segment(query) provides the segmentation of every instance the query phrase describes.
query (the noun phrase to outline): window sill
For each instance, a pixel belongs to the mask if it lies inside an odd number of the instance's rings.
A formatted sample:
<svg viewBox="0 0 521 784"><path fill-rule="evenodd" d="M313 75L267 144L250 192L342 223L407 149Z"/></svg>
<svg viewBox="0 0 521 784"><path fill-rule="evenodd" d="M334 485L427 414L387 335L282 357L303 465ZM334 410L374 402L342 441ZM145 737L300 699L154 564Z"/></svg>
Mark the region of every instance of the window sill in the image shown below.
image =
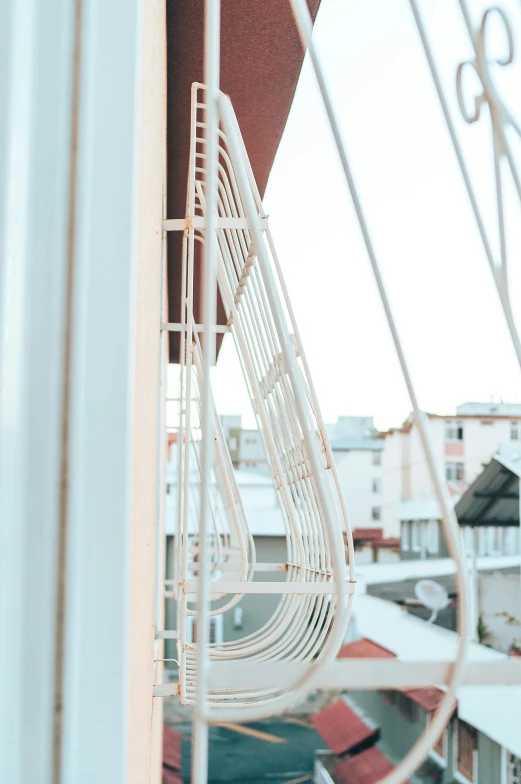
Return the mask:
<svg viewBox="0 0 521 784"><path fill-rule="evenodd" d="M436 751L432 750L430 750L429 755L430 758L443 769L446 769L447 765L447 759L439 755Z"/></svg>
<svg viewBox="0 0 521 784"><path fill-rule="evenodd" d="M467 778L457 770L454 770L454 780L460 783L461 784L475 784L475 777L471 780Z"/></svg>

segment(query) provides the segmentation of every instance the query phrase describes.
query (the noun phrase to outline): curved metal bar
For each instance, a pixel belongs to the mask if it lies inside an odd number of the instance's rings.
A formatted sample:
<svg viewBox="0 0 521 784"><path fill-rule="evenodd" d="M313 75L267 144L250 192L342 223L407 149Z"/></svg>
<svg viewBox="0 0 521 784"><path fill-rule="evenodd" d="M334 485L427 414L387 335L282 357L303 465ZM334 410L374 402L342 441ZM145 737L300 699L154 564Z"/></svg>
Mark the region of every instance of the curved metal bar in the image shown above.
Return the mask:
<svg viewBox="0 0 521 784"><path fill-rule="evenodd" d="M209 660L309 661L309 670L298 682L281 689L257 689L208 693L206 721L252 720L284 710L307 695L319 670L335 657L344 637L353 599L345 586L344 534L349 551L349 579L354 583L354 552L350 527L334 463L276 253L230 100L221 95L218 102L223 127L219 133L217 200L219 216L247 219L248 229L219 229L217 263L220 290L280 503L286 534L288 567L285 582L295 583L295 592L282 595L269 621L256 631L238 640L208 646ZM205 121L199 118L205 107L202 85L194 85L190 174L191 181L187 217L207 215L206 186L203 178L206 168ZM192 329L194 344L190 352L193 379L184 394L188 411L193 409L184 428L185 440L190 437L193 451L185 451L184 482L190 480L190 461L198 468L199 415L197 411L198 377L201 372L200 351L196 332ZM197 644L186 641L186 626L179 627L181 697L184 704L193 704L197 688ZM195 529L189 549L186 544L178 597L185 609L179 614L184 618L194 614L182 589L188 573L189 553L197 552L197 533ZM223 525L213 521L215 545L211 550L213 574L224 564L228 549L216 544ZM193 245L187 244L187 286L193 278ZM218 614L242 597L238 594L208 613ZM223 490L231 505L237 502L232 491L234 484L231 478ZM189 535L187 512L185 507L180 533L184 542ZM186 320L193 318L189 306L194 300L186 293ZM300 583L308 583L305 593L296 593ZM324 583L331 582L331 591L324 595ZM250 562L247 569L247 580L254 574ZM205 239L197 230L193 239Z"/></svg>
<svg viewBox="0 0 521 784"><path fill-rule="evenodd" d="M448 690L426 731L396 768L378 784L402 784L417 768L428 754L429 750L441 733L452 713L457 689L461 683L464 675L469 638L469 624L468 611L469 595L466 576L466 567L459 537L458 526L443 478L439 475L424 420L424 416L420 409L381 273L358 194L337 119L326 84L321 64L312 39L312 24L305 0L290 0L297 26L303 46L308 49L345 178L355 210L375 279L413 408L415 421L419 432L430 475L442 512L443 528L449 551L456 564L456 575L458 591L459 627L460 636L457 657Z"/></svg>

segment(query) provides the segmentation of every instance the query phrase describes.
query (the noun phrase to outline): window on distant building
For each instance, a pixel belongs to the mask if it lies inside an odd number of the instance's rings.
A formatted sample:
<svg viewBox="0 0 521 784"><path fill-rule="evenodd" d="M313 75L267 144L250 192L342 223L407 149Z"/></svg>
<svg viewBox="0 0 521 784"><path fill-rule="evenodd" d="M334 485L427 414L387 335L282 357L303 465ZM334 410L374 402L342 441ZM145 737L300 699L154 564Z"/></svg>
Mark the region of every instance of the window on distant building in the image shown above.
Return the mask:
<svg viewBox="0 0 521 784"><path fill-rule="evenodd" d="M476 780L477 768L477 731L465 722L455 719L454 747L455 764L456 770L460 777L473 784Z"/></svg>
<svg viewBox="0 0 521 784"><path fill-rule="evenodd" d="M507 761L506 784L521 784L521 758L507 751Z"/></svg>
<svg viewBox="0 0 521 784"><path fill-rule="evenodd" d="M381 690L381 695L384 702L390 705L395 705L397 700L397 694L396 690Z"/></svg>
<svg viewBox="0 0 521 784"><path fill-rule="evenodd" d="M446 726L442 733L436 742L433 746L431 751L431 755L437 762L437 763L443 767L446 767L448 755L448 731Z"/></svg>
<svg viewBox="0 0 521 784"><path fill-rule="evenodd" d="M455 480L460 481L464 480L464 464L461 462L447 462L445 466L445 472L447 480Z"/></svg>
<svg viewBox="0 0 521 784"><path fill-rule="evenodd" d="M237 437L234 436L230 438L229 443L229 448L232 450L236 450L238 447L238 441Z"/></svg>
<svg viewBox="0 0 521 784"><path fill-rule="evenodd" d="M420 552L420 524L417 520L410 523L411 527L411 547L412 551L416 552Z"/></svg>
<svg viewBox="0 0 521 784"><path fill-rule="evenodd" d="M379 493L381 489L381 480L376 478L372 479L372 492L375 493Z"/></svg>
<svg viewBox="0 0 521 784"><path fill-rule="evenodd" d="M488 551L490 555L498 555L502 554L503 550L503 542L504 528L497 526L488 528L489 544Z"/></svg>
<svg viewBox="0 0 521 784"><path fill-rule="evenodd" d="M376 506L372 508L372 520L376 521L380 521L381 517L381 507Z"/></svg>
<svg viewBox="0 0 521 784"><path fill-rule="evenodd" d="M372 462L373 466L380 466L381 464L381 452L377 451L373 451L372 456Z"/></svg>
<svg viewBox="0 0 521 784"><path fill-rule="evenodd" d="M437 520L430 520L427 524L427 547L428 551L432 554L437 554L439 551L439 524Z"/></svg>
<svg viewBox="0 0 521 784"><path fill-rule="evenodd" d="M410 523L406 521L402 521L401 526L401 546L402 550L407 551L410 549Z"/></svg>
<svg viewBox="0 0 521 784"><path fill-rule="evenodd" d="M518 421L514 422L511 422L510 436L511 440L521 440L520 438L521 426L520 428L521 423Z"/></svg>
<svg viewBox="0 0 521 784"><path fill-rule="evenodd" d="M445 441L459 441L463 440L463 423L460 421L454 421L450 420L445 422Z"/></svg>

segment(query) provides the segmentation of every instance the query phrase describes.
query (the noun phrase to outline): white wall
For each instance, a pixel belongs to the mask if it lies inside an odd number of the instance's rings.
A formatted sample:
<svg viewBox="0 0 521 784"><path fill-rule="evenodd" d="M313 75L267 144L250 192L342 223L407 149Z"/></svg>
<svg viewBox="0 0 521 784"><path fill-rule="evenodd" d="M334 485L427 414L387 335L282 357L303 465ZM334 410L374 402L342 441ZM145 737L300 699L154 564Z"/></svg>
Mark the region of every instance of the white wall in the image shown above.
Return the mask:
<svg viewBox="0 0 521 784"><path fill-rule="evenodd" d="M444 476L447 463L464 463L464 483L470 484L499 449L501 444L510 440L511 418L473 417L434 417L428 418L428 430L438 470ZM418 431L413 424L409 431L400 430L392 431L386 436L383 460L383 499L385 535L399 535L399 521L396 516L396 504L401 501L416 501L434 499L434 494ZM446 453L451 451L445 439L445 421L461 421L464 430L461 455ZM485 420L493 424L482 424Z"/></svg>
<svg viewBox="0 0 521 784"><path fill-rule="evenodd" d="M517 640L517 645L521 646L521 582L519 574L507 574L495 573L491 574L481 573L479 580L479 594L480 610L486 625L491 634L491 642L494 648L507 652L513 640ZM508 617L503 616L505 612Z"/></svg>
<svg viewBox="0 0 521 784"><path fill-rule="evenodd" d="M372 507L382 507L382 466L373 466L373 450L352 450L347 452L339 451L334 451L334 456L342 489L345 497L349 517L352 528L383 527L383 509L380 521L372 519ZM374 493L372 489L372 479L380 480L380 492ZM380 457L383 452L379 452Z"/></svg>
<svg viewBox="0 0 521 784"><path fill-rule="evenodd" d="M481 471L484 463L488 463L493 455L498 449L500 443L510 441L510 419L501 419L481 418L479 419L468 419L462 420L464 424L464 452L465 478L468 483L472 482ZM485 425L481 423L485 421L493 423Z"/></svg>
<svg viewBox="0 0 521 784"><path fill-rule="evenodd" d="M384 535L396 537L400 535L400 525L394 514L395 507L403 499L404 491L404 481L408 473L408 461L404 460L403 452L405 443L408 443L408 436L400 431L394 431L385 437L385 445L382 455L382 500Z"/></svg>

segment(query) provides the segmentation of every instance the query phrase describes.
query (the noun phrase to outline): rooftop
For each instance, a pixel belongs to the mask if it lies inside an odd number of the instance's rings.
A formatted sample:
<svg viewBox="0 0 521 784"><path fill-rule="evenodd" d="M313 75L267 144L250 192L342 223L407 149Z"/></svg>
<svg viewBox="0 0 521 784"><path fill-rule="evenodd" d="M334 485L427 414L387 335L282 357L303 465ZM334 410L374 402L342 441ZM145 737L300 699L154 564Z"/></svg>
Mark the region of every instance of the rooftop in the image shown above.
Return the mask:
<svg viewBox="0 0 521 784"><path fill-rule="evenodd" d="M311 719L313 726L335 755L342 755L349 751L354 753L361 747L373 744L378 738L378 729L368 726L344 700L339 699L318 713L314 714Z"/></svg>
<svg viewBox="0 0 521 784"><path fill-rule="evenodd" d="M521 458L511 459L496 455L478 476L456 504L455 509L460 525L475 526L519 526L520 522L519 489L519 478L521 474Z"/></svg>
<svg viewBox="0 0 521 784"><path fill-rule="evenodd" d="M366 438L339 438L330 441L331 447L333 451L382 451L384 448L384 442L382 439Z"/></svg>
<svg viewBox="0 0 521 784"><path fill-rule="evenodd" d="M357 578L358 584L372 585L381 583L400 582L411 579L434 578L438 576L453 575L456 571L454 563L450 557L441 559L408 560L385 563L368 564L357 567ZM480 557L477 560L478 571L493 571L503 569L508 569L521 566L521 554L508 556Z"/></svg>
<svg viewBox="0 0 521 784"><path fill-rule="evenodd" d="M393 770L394 766L377 747L373 747L354 756L339 762L333 769L333 777L338 784L375 784Z"/></svg>
<svg viewBox="0 0 521 784"><path fill-rule="evenodd" d="M428 623L413 617L395 604L370 596L362 595L356 598L354 621L358 633L390 651L403 661L444 661L454 659L456 655L458 634ZM521 756L521 733L519 729L519 706L521 702L521 685L507 686L463 686L458 691L458 716L499 744L504 746L516 755ZM476 643L470 643L469 661L507 660L508 656Z"/></svg>

